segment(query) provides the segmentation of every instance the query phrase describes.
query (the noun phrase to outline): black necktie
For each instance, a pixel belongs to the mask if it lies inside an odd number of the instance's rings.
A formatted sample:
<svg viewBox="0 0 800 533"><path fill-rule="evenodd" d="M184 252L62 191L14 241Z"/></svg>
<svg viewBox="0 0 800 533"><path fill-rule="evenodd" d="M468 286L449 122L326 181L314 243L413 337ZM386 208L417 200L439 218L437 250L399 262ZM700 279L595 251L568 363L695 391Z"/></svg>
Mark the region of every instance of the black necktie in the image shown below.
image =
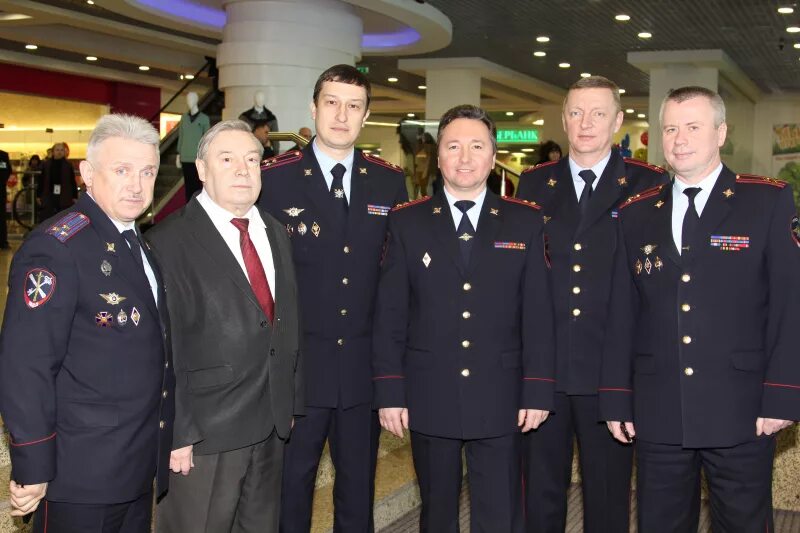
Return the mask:
<svg viewBox="0 0 800 533"><path fill-rule="evenodd" d="M135 230L129 229L122 232L123 236L130 246L130 250L137 264L142 271L142 273L145 273L142 255L141 245Z"/></svg>
<svg viewBox="0 0 800 533"><path fill-rule="evenodd" d="M580 177L584 180L585 184L579 200L579 209L582 217L584 216L587 210L593 190L592 185L597 178L595 174L592 170L588 169L589 170L583 170L578 173Z"/></svg>
<svg viewBox="0 0 800 533"><path fill-rule="evenodd" d="M475 230L466 212L475 205L474 201L461 200L454 203L455 207L462 212L462 217L460 222L456 231L459 241L463 261L464 265L468 265L471 251L472 241L475 235Z"/></svg>
<svg viewBox="0 0 800 533"><path fill-rule="evenodd" d="M345 166L338 162L331 170L333 178L331 189L332 196L335 202L339 203L345 213L347 212L348 205L346 196L344 192L343 177L346 170Z"/></svg>
<svg viewBox="0 0 800 533"><path fill-rule="evenodd" d="M702 189L698 187L685 188L683 192L688 198L689 204L683 220L681 238L682 255L689 251L690 247L689 244L693 238L699 223L699 216L694 201L696 196Z"/></svg>

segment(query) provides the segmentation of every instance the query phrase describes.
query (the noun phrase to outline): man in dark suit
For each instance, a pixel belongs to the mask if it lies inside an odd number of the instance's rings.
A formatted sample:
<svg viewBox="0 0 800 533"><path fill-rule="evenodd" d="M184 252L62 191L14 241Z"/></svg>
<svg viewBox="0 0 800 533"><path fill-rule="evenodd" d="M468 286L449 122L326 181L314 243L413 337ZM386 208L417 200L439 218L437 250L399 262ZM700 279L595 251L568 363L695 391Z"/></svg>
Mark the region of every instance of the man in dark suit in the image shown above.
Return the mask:
<svg viewBox="0 0 800 533"><path fill-rule="evenodd" d="M776 433L800 417L800 359L796 356L800 338L800 231L791 189L785 182L751 175L736 175L721 162L719 150L726 138L725 105L717 93L699 86L670 90L661 107L664 156L675 172L675 181L634 196L621 208L608 333L604 355L600 393L601 412L616 439L624 442L636 436L638 517L640 532L696 532L700 505L700 472L703 468L710 492L713 531L738 532L773 531L771 482Z"/></svg>
<svg viewBox="0 0 800 533"><path fill-rule="evenodd" d="M478 533L523 532L520 456L520 433L539 427L553 407L555 349L552 302L547 273L540 208L534 203L499 197L487 189L486 182L495 162L495 124L482 109L464 104L447 111L440 120L438 136L438 164L445 182L442 193L395 208L390 216L388 241L376 306L373 361L376 402L382 426L399 437L410 427L413 457L422 499L421 532L454 533L458 531L458 504L462 475L462 447L466 452L471 504L471 531Z"/></svg>
<svg viewBox="0 0 800 533"><path fill-rule="evenodd" d="M570 87L564 104L562 122L570 142L569 157L537 166L521 175L518 197L541 204L548 242L555 306L557 339L556 408L551 420L539 430L524 436L527 527L529 533L564 531L566 524L568 491L571 480L574 437L578 441L584 509L584 530L588 533L612 533L628 531L632 456L632 449L609 438L605 425L598 417L597 392L616 238L615 219L619 205L631 195L666 181L667 177L662 169L631 159L624 159L612 146L612 140L623 121L618 86L600 75L579 80Z"/></svg>
<svg viewBox="0 0 800 533"><path fill-rule="evenodd" d="M147 236L162 264L169 292L175 364L177 376L175 442L170 464L174 473L170 491L159 505L157 527L160 532L278 532L284 442L292 429L293 417L303 412L296 283L288 237L282 225L254 204L261 190L260 169L262 147L245 122L238 120L217 123L200 140L196 164L204 188L186 207L149 231Z"/></svg>
<svg viewBox="0 0 800 533"><path fill-rule="evenodd" d="M262 169L264 188L259 204L284 224L291 237L301 299L306 380L306 416L299 420L286 449L281 524L282 533L307 533L310 529L314 482L324 444L327 438L336 475L334 490L334 532L365 533L372 531L372 503L374 476L380 428L372 408L371 357L372 315L388 212L394 205L408 200L402 169L353 148L359 133L369 115L370 85L365 76L349 65L337 65L325 71L316 82L311 109L318 135L301 151L290 152L264 162Z"/></svg>
<svg viewBox="0 0 800 533"><path fill-rule="evenodd" d="M0 346L0 411L10 433L12 515L19 516L35 511L34 532L141 533L150 531L154 476L157 495L166 490L174 411L174 377L172 373L164 290L157 264L144 246L134 222L151 203L159 162L159 134L144 119L123 115L108 115L100 119L88 142L86 160L80 164L87 191L72 208L43 223L30 234L13 259Z"/></svg>
<svg viewBox="0 0 800 533"><path fill-rule="evenodd" d="M11 175L12 171L11 161L7 152L0 150L0 249L5 249L9 248L7 233L7 215L5 207L7 202L7 182Z"/></svg>

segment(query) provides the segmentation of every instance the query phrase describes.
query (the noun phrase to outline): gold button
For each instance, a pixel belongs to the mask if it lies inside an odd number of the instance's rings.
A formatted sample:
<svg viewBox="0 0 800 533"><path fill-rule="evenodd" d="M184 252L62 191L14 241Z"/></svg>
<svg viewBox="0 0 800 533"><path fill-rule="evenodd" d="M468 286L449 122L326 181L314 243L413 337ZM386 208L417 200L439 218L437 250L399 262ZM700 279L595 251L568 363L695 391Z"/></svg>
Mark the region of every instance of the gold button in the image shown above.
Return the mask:
<svg viewBox="0 0 800 533"><path fill-rule="evenodd" d="M579 294L581 292L581 288L577 286L574 286L572 290L573 294Z"/></svg>
<svg viewBox="0 0 800 533"><path fill-rule="evenodd" d="M340 346L342 346L344 343L344 339L340 338L337 340L337 344Z"/></svg>
<svg viewBox="0 0 800 533"><path fill-rule="evenodd" d="M681 276L681 280L686 283L687 283L691 280L691 276L688 274L684 274Z"/></svg>
<svg viewBox="0 0 800 533"><path fill-rule="evenodd" d="M575 243L573 247L575 251L579 251L583 248L582 247L581 243Z"/></svg>
<svg viewBox="0 0 800 533"><path fill-rule="evenodd" d="M159 422L159 427L160 429L164 429L166 425L164 421L163 420Z"/></svg>
<svg viewBox="0 0 800 533"><path fill-rule="evenodd" d="M342 284L344 285L348 285L349 281L350 280L346 277L342 279Z"/></svg>
<svg viewBox="0 0 800 533"><path fill-rule="evenodd" d="M581 313L581 310L577 308L576 308L572 310L572 313L574 317L578 317Z"/></svg>
<svg viewBox="0 0 800 533"><path fill-rule="evenodd" d="M688 376L692 376L694 372L694 370L690 367L686 367L684 370L685 375Z"/></svg>
<svg viewBox="0 0 800 533"><path fill-rule="evenodd" d="M685 303L681 305L681 310L684 312L688 312L691 310L691 306L689 304Z"/></svg>
<svg viewBox="0 0 800 533"><path fill-rule="evenodd" d="M463 348L469 348L470 344L470 341L468 340L463 340L461 344Z"/></svg>
<svg viewBox="0 0 800 533"><path fill-rule="evenodd" d="M472 287L470 283L469 284L468 282L463 284L463 289L464 291L468 291L471 290Z"/></svg>
<svg viewBox="0 0 800 533"><path fill-rule="evenodd" d="M343 250L345 254L349 254L350 252L350 247L348 246L344 246Z"/></svg>
<svg viewBox="0 0 800 533"><path fill-rule="evenodd" d="M685 344L689 344L692 342L692 338L689 336L683 336L682 338L682 342Z"/></svg>
<svg viewBox="0 0 800 533"><path fill-rule="evenodd" d="M341 309L340 312L341 315L343 316L347 315L347 309Z"/></svg>
<svg viewBox="0 0 800 533"><path fill-rule="evenodd" d="M581 265L577 264L576 263L573 267L573 271L576 272L580 272L581 270Z"/></svg>
<svg viewBox="0 0 800 533"><path fill-rule="evenodd" d="M469 377L470 373L470 370L468 369L464 369L461 371L461 375L464 377Z"/></svg>
<svg viewBox="0 0 800 533"><path fill-rule="evenodd" d="M162 393L162 397L165 398L167 398L168 394L168 391L166 390L165 389Z"/></svg>
<svg viewBox="0 0 800 533"><path fill-rule="evenodd" d="M469 311L465 311L462 313L462 317L465 319L469 319L471 317L471 313Z"/></svg>

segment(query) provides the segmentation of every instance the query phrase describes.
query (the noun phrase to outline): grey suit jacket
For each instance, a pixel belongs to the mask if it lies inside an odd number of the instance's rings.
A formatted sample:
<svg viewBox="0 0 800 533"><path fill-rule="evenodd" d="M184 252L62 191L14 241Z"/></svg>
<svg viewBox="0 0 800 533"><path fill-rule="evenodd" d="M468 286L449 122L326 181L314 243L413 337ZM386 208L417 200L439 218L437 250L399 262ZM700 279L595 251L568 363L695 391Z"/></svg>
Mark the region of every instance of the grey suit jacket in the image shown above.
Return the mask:
<svg viewBox="0 0 800 533"><path fill-rule="evenodd" d="M169 310L175 315L171 323L176 384L176 417L173 449L192 444L196 454L211 454L243 447L265 440L274 429L283 439L290 433L292 417L303 413L303 394L296 282L289 239L283 226L263 210L259 212L266 225L276 271L274 324L270 324L262 310L241 267L195 197L184 208L156 226L146 234L162 267Z"/></svg>

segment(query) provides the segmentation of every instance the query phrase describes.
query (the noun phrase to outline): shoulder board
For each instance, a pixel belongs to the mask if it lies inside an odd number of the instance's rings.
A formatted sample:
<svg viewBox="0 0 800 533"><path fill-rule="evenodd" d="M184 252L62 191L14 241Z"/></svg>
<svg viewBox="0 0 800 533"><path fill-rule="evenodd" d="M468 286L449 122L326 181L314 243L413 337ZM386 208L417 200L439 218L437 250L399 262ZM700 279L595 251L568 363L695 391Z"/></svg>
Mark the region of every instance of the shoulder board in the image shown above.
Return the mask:
<svg viewBox="0 0 800 533"><path fill-rule="evenodd" d="M634 165L649 169L655 172L662 173L662 174L666 172L665 169L656 165L652 165L646 162L632 158L623 158L625 163Z"/></svg>
<svg viewBox="0 0 800 533"><path fill-rule="evenodd" d="M46 234L53 236L62 243L67 241L91 223L88 216L80 212L71 212L56 221L46 230Z"/></svg>
<svg viewBox="0 0 800 533"><path fill-rule="evenodd" d="M782 189L787 185L787 182L769 177L747 174L737 174L736 179L736 183L745 183L765 185L770 185Z"/></svg>
<svg viewBox="0 0 800 533"><path fill-rule="evenodd" d="M620 210L639 201L649 198L651 198L659 194L663 188L663 184L651 188L641 192L628 198L619 208Z"/></svg>
<svg viewBox="0 0 800 533"><path fill-rule="evenodd" d="M301 160L303 157L302 151L298 150L293 150L264 160L261 165L261 171L274 168L293 162Z"/></svg>
<svg viewBox="0 0 800 533"><path fill-rule="evenodd" d="M362 152L362 156L368 161L401 173L403 172L403 169L399 166L386 161L379 157L374 155Z"/></svg>
<svg viewBox="0 0 800 533"><path fill-rule="evenodd" d="M556 160L558 161L549 161L538 164L527 168L522 171L522 174L526 173L531 172L538 169L554 165L558 163L560 161Z"/></svg>
<svg viewBox="0 0 800 533"><path fill-rule="evenodd" d="M536 202L532 201L525 200L512 197L501 197L500 198L505 201L522 205L534 209L539 210L542 208Z"/></svg>
<svg viewBox="0 0 800 533"><path fill-rule="evenodd" d="M393 212L430 200L433 197L427 196L414 200L399 204L392 208L391 211Z"/></svg>

